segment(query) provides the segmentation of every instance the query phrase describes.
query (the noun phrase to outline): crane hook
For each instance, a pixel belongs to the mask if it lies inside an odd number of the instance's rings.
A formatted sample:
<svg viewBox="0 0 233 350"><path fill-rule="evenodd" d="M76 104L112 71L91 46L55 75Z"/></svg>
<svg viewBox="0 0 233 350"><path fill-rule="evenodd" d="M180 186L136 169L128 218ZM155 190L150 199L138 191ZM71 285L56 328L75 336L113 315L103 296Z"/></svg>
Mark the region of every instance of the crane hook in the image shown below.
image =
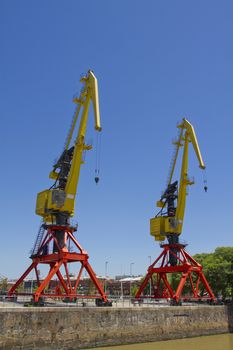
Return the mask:
<svg viewBox="0 0 233 350"><path fill-rule="evenodd" d="M99 181L100 164L100 155L101 139L101 135L97 134L96 137L96 160L95 177L95 181L97 185Z"/></svg>
<svg viewBox="0 0 233 350"><path fill-rule="evenodd" d="M207 192L208 188L207 184L207 180L204 180L204 191Z"/></svg>

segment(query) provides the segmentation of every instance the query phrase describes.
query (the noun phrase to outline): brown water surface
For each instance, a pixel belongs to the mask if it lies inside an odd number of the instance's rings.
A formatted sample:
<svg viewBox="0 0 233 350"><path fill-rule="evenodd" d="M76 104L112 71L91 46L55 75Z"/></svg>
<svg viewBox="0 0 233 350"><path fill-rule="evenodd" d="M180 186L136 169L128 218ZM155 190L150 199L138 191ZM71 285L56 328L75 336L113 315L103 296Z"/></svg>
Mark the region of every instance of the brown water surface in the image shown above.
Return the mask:
<svg viewBox="0 0 233 350"><path fill-rule="evenodd" d="M233 350L233 334L222 334L220 335L207 336L192 338L188 338L184 339L163 341L157 342L126 345L119 346L98 348L98 350Z"/></svg>

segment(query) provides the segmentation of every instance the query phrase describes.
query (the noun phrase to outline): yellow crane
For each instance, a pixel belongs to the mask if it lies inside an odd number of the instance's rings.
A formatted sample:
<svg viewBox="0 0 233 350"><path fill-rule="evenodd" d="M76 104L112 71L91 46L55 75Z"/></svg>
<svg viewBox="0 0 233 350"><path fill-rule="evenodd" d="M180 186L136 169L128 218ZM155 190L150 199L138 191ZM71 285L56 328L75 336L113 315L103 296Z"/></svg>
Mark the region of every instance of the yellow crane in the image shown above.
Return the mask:
<svg viewBox="0 0 233 350"><path fill-rule="evenodd" d="M202 271L202 266L189 255L185 249L186 244L179 243L179 236L182 232L186 203L187 187L195 183L188 177L188 169L189 143L191 143L195 152L201 169L205 170L205 165L202 158L197 139L194 129L190 122L183 118L182 122L178 125L179 131L178 139L175 143L175 152L172 160L166 189L157 203L160 210L156 216L150 220L150 232L156 241L164 241L166 238L168 242L161 243L162 252L148 268L147 273L138 290L135 296L136 299L144 298L165 299L171 299L171 304L180 305L182 299L186 299L183 293L185 284L189 282L189 296L190 300L208 300L214 303L215 297ZM183 154L180 175L179 187L178 182L173 180L180 148L183 148ZM173 274L176 276L178 284L172 286ZM145 291L149 282L150 295ZM207 185L203 188L207 191Z"/></svg>
<svg viewBox="0 0 233 350"><path fill-rule="evenodd" d="M58 160L54 165L49 177L55 181L50 188L38 193L36 204L36 214L44 218L38 234L31 255L32 263L20 278L10 290L8 295L13 296L16 292L18 287L34 268L37 281L37 290L32 294L36 303L38 303L41 297L68 298L68 300L76 300L76 298L95 298L98 306L105 305L112 305L108 302L102 286L91 267L88 261L89 257L87 253L81 246L74 235L74 232L78 229L70 224L70 218L74 215L75 201L80 172L81 164L83 164L83 152L92 148L92 146L85 143L85 138L87 126L89 108L92 101L95 121L95 131L101 132L99 107L98 88L97 80L93 72L89 70L87 75L81 78L83 86L79 97L73 100L77 105L70 130L67 139L64 150ZM79 294L78 289L81 277L85 268L95 287L98 294L88 295ZM81 266L76 278L72 281L70 277L69 266L70 263L80 263ZM43 281L40 280L38 264L47 264L49 271L47 275ZM56 291L51 294L45 293L53 276L56 276L58 281L56 287ZM76 137L73 136L78 119L79 123L78 133ZM94 179L98 182L98 176ZM63 271L59 270L63 267Z"/></svg>
<svg viewBox="0 0 233 350"><path fill-rule="evenodd" d="M170 243L178 243L178 238L182 231L185 211L187 190L187 186L193 185L194 181L189 179L188 172L188 159L189 143L192 143L195 152L201 169L205 169L205 165L202 158L194 128L188 120L183 119L182 123L177 126L180 129L178 139L175 143L175 153L172 161L166 189L157 203L157 207L161 208L158 214L150 220L150 232L156 241L163 241L167 238ZM178 181L173 181L173 177L180 148L183 147L183 153L181 170L180 175L179 190L178 187ZM207 190L206 185L204 190ZM163 211L167 209L167 212Z"/></svg>

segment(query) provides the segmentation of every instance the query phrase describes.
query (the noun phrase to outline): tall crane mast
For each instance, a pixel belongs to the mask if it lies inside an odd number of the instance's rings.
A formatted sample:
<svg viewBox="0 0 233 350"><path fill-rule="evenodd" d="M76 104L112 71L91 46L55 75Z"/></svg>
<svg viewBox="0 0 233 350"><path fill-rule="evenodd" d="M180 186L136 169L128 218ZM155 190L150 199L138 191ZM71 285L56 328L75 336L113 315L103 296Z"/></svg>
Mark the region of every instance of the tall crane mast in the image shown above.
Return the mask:
<svg viewBox="0 0 233 350"><path fill-rule="evenodd" d="M150 231L152 236L158 241L164 241L166 237L169 243L178 243L178 238L182 231L186 204L187 187L194 184L194 181L189 179L188 172L188 159L189 143L191 143L195 152L199 163L199 167L203 170L205 169L205 165L203 161L194 128L188 120L183 119L182 123L177 126L180 130L178 139L175 143L175 153L172 161L168 178L167 188L163 193L159 201L157 201L157 207L162 208L156 216L150 220ZM173 177L177 162L179 151L183 146L183 154L180 174L179 189L178 186L178 181L173 181Z"/></svg>
<svg viewBox="0 0 233 350"><path fill-rule="evenodd" d="M9 297L21 294L16 290L30 272L34 270L37 282L37 290L29 295L33 296L34 303L39 303L42 298L60 298L74 301L78 298L88 298L95 299L97 306L107 305L111 307L111 302L108 301L102 285L96 276L88 260L89 258L87 252L83 249L74 235L78 228L70 225L70 218L74 215L75 203L80 172L81 165L83 164L83 152L92 148L92 146L85 143L85 138L87 126L89 108L92 101L93 106L95 123L95 131L101 132L99 105L98 88L97 80L93 72L89 70L86 76L82 77L81 81L83 86L79 97L73 100L77 104L71 127L66 141L64 150L58 160L54 165L49 177L55 181L50 188L38 193L36 204L36 214L42 217L43 222L38 233L31 255L32 263L20 278L12 287L8 293ZM79 286L82 274L85 269L89 276L95 287L95 294L89 295L80 294L79 290ZM74 280L70 279L69 263L79 263L79 270ZM41 281L38 267L39 264L48 265L48 273L45 278ZM57 278L57 284L55 290L51 293L45 293L55 275ZM79 119L79 126L77 136L73 138L76 125ZM98 182L98 176L94 179Z"/></svg>

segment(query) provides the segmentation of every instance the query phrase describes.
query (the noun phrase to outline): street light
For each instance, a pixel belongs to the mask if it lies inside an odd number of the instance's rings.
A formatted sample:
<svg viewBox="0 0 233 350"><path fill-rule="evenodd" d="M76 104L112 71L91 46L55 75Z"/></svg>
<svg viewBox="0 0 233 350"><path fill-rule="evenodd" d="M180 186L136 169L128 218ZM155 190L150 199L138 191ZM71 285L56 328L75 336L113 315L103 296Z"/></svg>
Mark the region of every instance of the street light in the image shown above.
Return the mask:
<svg viewBox="0 0 233 350"><path fill-rule="evenodd" d="M131 296L131 282L132 272L132 268L134 264L134 262L131 262L130 265L130 298Z"/></svg>
<svg viewBox="0 0 233 350"><path fill-rule="evenodd" d="M151 283L151 279L150 277L149 284L150 288L149 289L149 293L151 297L151 292L152 288ZM149 260L149 266L151 266L151 256L148 256Z"/></svg>
<svg viewBox="0 0 233 350"><path fill-rule="evenodd" d="M104 290L105 288L105 292L106 294L107 286L107 269L108 261L106 261L105 264L105 286Z"/></svg>
<svg viewBox="0 0 233 350"><path fill-rule="evenodd" d="M134 264L134 262L133 262L131 263L130 264L130 278L132 275L132 267Z"/></svg>
<svg viewBox="0 0 233 350"><path fill-rule="evenodd" d="M34 275L34 270L32 271L31 280L30 292L32 295L33 291L33 287Z"/></svg>
<svg viewBox="0 0 233 350"><path fill-rule="evenodd" d="M121 279L121 298L123 301L123 281Z"/></svg>

